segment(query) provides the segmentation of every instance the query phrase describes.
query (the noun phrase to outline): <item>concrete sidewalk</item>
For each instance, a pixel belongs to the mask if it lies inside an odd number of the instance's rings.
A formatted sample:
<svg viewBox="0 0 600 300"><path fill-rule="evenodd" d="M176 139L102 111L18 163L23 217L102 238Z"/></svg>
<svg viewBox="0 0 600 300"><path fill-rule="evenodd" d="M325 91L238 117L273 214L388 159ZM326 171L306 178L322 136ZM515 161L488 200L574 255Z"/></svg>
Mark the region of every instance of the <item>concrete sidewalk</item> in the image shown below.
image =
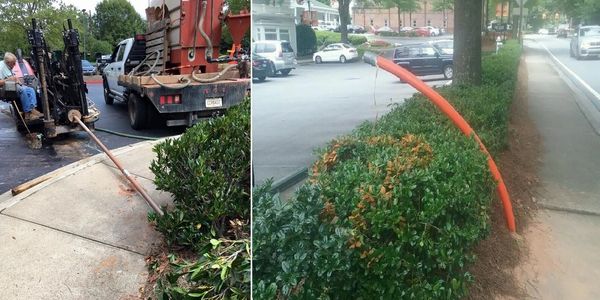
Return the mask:
<svg viewBox="0 0 600 300"><path fill-rule="evenodd" d="M586 99L577 89L569 83L569 79L553 61L545 50L532 42L527 42L525 49L525 62L528 73L527 83L528 89L527 93L529 114L540 133L542 140L541 167L539 173L541 186L537 192L541 209L533 223L523 234L529 249L529 258L516 272L521 275L520 280L534 299L600 299L600 255L600 154L600 138L590 124L599 121L587 119L595 114L588 113L590 99Z"/></svg>
<svg viewBox="0 0 600 300"><path fill-rule="evenodd" d="M151 210L142 197L133 190L125 178L105 154L99 154L49 173L50 179L14 197L8 192L0 196L0 299L136 299L147 278L147 270L144 259L151 249L160 244L162 237L148 222L147 213ZM171 204L171 195L156 190L153 184L153 174L148 168L155 155L151 150L156 142L144 142L118 149L113 152L125 167L159 205Z"/></svg>

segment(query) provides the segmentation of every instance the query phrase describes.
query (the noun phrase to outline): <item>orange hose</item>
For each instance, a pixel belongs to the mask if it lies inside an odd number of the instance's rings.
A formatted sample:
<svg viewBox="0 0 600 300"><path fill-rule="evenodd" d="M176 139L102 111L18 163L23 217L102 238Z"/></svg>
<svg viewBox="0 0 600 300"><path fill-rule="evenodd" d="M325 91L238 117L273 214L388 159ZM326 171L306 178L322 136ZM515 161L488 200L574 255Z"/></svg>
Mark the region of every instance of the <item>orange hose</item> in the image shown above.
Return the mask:
<svg viewBox="0 0 600 300"><path fill-rule="evenodd" d="M365 53L364 60L368 63L375 65L393 74L402 80L406 82L419 91L424 95L446 115L450 118L453 123L468 137L473 136L479 145L481 150L487 155L489 169L497 183L497 192L502 203L507 226L510 232L515 232L516 228L514 216L509 194L497 166L483 143L475 132L471 127L446 99L407 70L396 64L392 61L379 56L374 57L373 53Z"/></svg>

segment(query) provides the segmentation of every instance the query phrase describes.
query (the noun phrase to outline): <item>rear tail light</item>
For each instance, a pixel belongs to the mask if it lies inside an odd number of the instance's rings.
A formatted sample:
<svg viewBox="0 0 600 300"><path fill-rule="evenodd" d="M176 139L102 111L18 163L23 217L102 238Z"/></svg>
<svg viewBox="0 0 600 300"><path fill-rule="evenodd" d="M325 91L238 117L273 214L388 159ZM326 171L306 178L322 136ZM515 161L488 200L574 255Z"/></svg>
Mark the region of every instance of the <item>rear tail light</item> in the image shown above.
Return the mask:
<svg viewBox="0 0 600 300"><path fill-rule="evenodd" d="M160 96L160 105L171 104L181 104L181 95L177 94L178 95L164 95Z"/></svg>

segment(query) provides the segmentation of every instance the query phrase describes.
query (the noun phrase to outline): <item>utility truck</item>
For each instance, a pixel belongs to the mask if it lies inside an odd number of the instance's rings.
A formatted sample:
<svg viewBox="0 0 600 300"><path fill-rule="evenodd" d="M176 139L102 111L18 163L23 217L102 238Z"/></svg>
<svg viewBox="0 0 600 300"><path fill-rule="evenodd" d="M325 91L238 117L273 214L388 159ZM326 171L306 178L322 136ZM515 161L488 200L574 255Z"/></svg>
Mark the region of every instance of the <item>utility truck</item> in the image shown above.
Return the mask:
<svg viewBox="0 0 600 300"><path fill-rule="evenodd" d="M142 129L158 122L166 121L166 126L191 126L204 118L223 113L228 108L241 102L250 86L249 54L240 46L243 36L250 26L250 14L246 12L233 14L223 9L223 0L150 0L146 10L147 20L147 31L117 43L103 74L104 97L106 105L111 105L116 101L127 103L130 123L133 129ZM231 33L234 45L227 56L218 56L224 21Z"/></svg>

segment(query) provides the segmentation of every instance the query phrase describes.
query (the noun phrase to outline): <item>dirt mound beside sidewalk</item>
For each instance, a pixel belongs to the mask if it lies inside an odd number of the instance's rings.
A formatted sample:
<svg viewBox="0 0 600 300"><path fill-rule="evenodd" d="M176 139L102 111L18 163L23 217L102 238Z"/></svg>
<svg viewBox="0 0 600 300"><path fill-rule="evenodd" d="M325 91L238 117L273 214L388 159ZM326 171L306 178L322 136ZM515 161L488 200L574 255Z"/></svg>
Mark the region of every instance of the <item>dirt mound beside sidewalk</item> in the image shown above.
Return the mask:
<svg viewBox="0 0 600 300"><path fill-rule="evenodd" d="M508 149L496 159L510 194L517 225L517 235L511 235L507 229L502 210L502 206L499 200L494 202L491 209L492 229L489 237L478 245L476 249L477 261L469 270L475 277L475 282L471 287L468 299L522 299L527 298L526 290L515 278L513 272L514 268L527 258L528 249L519 234L526 230L537 210L534 192L539 183L537 173L540 163L539 155L541 151L541 137L528 113L527 92L527 72L526 65L521 61L514 101L511 108L511 117L509 125Z"/></svg>

